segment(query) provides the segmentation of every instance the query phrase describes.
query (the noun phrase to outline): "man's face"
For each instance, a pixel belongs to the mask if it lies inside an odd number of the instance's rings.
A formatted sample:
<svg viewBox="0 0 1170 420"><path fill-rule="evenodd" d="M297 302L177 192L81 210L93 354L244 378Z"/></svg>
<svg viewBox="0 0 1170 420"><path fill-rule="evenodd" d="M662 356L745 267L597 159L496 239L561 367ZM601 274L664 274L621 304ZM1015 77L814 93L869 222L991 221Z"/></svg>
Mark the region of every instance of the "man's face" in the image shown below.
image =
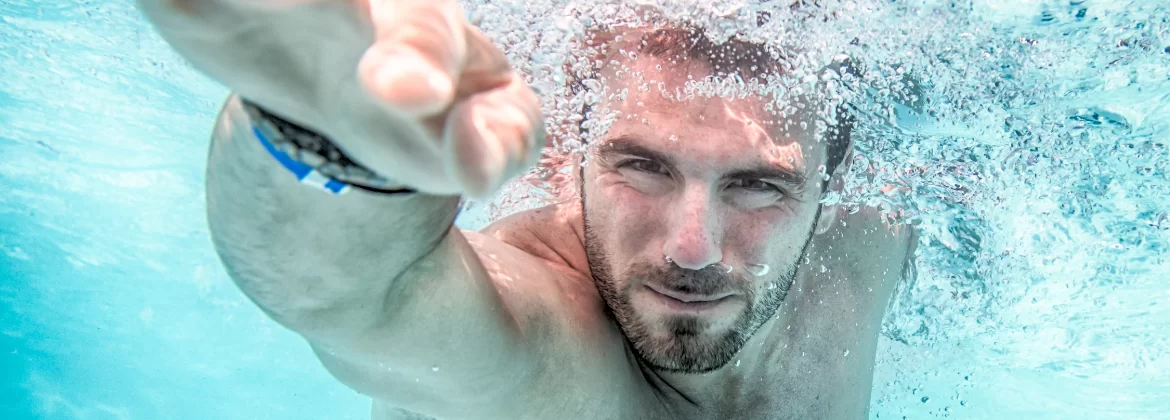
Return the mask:
<svg viewBox="0 0 1170 420"><path fill-rule="evenodd" d="M664 97L654 86L661 81L668 92L683 86L689 73L697 80L707 75L702 64L670 65L653 57L632 62L621 75L612 69L603 73L607 94L627 89L626 98L611 97L600 105L618 116L606 134L592 145L582 186L587 256L597 287L640 357L654 368L667 371L698 373L712 371L728 363L751 336L769 318L775 314L793 282L797 264L807 246L818 215L822 181L817 169L825 160L823 146L797 128L786 133L779 118L765 111L765 99L752 96L730 100L717 97L676 101Z"/></svg>

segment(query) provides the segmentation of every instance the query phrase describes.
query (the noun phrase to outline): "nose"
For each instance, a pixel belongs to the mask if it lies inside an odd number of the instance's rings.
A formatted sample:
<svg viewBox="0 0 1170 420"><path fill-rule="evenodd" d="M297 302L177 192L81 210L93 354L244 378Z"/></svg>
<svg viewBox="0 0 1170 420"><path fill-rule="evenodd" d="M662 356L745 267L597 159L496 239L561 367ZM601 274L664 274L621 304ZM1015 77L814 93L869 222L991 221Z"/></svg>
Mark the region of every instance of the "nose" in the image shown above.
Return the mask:
<svg viewBox="0 0 1170 420"><path fill-rule="evenodd" d="M721 261L723 257L721 245L722 222L713 202L712 193L703 185L686 186L678 200L673 203L673 210L668 216L669 231L664 246L663 254L681 268L699 270Z"/></svg>

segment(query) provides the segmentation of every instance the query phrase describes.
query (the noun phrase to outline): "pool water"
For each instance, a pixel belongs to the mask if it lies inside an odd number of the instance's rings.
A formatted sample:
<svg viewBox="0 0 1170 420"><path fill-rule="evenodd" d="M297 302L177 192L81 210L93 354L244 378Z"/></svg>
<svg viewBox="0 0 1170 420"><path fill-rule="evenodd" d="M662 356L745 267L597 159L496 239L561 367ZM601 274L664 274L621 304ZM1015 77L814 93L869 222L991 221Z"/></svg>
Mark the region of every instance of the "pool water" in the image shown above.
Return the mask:
<svg viewBox="0 0 1170 420"><path fill-rule="evenodd" d="M821 8L777 8L774 1L716 1L660 4L663 15L696 19L717 29L804 48L812 58L847 52L868 65L858 152L845 202L907 209L923 232L915 280L900 287L884 322L874 381L872 419L1170 419L1170 140L1170 1L1018 0L823 1ZM0 11L0 419L150 419L369 418L369 400L332 381L300 339L269 320L237 290L220 267L207 234L202 177L211 122L227 90L186 66L126 0L6 0ZM619 2L497 0L465 4L473 19L508 50L509 56L541 92L557 92L568 38L588 23L631 13ZM545 184L514 185L490 205L477 205L461 215L460 226L478 228L497 216L535 205ZM918 101L899 100L908 76L922 85ZM545 104L551 117L569 112L574 98Z"/></svg>

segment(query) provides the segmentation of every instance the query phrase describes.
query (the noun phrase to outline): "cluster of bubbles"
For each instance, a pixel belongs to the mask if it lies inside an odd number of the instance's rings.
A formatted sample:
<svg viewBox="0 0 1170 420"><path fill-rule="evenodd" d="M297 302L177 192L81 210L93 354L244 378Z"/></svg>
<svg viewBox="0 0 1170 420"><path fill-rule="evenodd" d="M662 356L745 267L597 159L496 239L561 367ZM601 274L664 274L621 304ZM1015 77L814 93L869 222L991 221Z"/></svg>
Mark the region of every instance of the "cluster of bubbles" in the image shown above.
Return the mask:
<svg viewBox="0 0 1170 420"><path fill-rule="evenodd" d="M1027 350L1036 357L1003 362L1039 366L1054 360L1091 377L1115 368L1136 373L1170 351L1170 346L1132 328L1132 317L1167 315L1149 299L1170 271L1164 255L1170 244L1170 69L1170 7L1154 2L1091 1L851 0L723 0L690 2L541 1L496 0L466 6L475 23L505 48L513 63L542 96L553 144L537 169L511 187L495 205L498 211L515 211L564 197L574 157L583 148L582 127L602 132L607 118L584 118L581 112L607 94L596 80L583 80L584 90L567 89L595 55L582 46L591 29L601 24L683 22L702 26L712 38L763 42L792 53L793 73L765 82L715 80L695 93L724 95L816 87L821 101L847 105L857 119L853 163L844 194L825 199L849 207L876 206L893 217L914 223L922 235L917 260L917 278L901 285L883 329L886 337L912 345L928 345L946 340L980 340L990 336L1002 350ZM849 74L823 72L845 56L860 70ZM1114 366L1101 366L1101 352L1121 352L1135 356L1109 359ZM826 114L817 124L820 130L836 117Z"/></svg>

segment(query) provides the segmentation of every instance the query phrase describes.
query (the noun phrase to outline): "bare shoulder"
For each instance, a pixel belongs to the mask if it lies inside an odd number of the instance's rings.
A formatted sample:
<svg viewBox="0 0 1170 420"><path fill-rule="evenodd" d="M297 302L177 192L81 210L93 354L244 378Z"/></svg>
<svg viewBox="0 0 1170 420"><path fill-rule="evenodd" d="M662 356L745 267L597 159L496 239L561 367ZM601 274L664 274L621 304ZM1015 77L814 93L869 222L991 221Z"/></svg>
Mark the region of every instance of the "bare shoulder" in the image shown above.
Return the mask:
<svg viewBox="0 0 1170 420"><path fill-rule="evenodd" d="M620 330L607 315L604 303L592 281L580 236L579 208L569 205L548 206L511 215L495 222L478 232L464 232L490 273L496 265L521 263L541 265L522 278L510 278L496 275L491 278L502 295L528 296L541 302L514 302L510 304L521 307L532 305L544 308L548 318L543 331L534 332L541 340L540 352L543 366L529 389L530 394L517 400L530 402L563 399L565 390L573 390L574 397L567 400L613 400L636 391L640 373L629 364L620 362L628 358ZM573 404L548 406L533 404L525 409L534 418L553 418L564 417L563 409L578 410L593 406L583 401L579 407ZM528 294L508 293L511 288L539 289L542 293ZM622 409L622 407L589 408L589 412ZM620 418L615 413L602 418Z"/></svg>
<svg viewBox="0 0 1170 420"><path fill-rule="evenodd" d="M588 278L589 272L583 244L583 229L579 202L567 202L547 206L514 214L497 221L483 229L480 233L494 238L575 273L583 275Z"/></svg>
<svg viewBox="0 0 1170 420"><path fill-rule="evenodd" d="M546 289L538 296L552 302L542 302L542 306L558 308L558 317L565 318L566 323L579 326L588 324L599 330L606 319L602 316L604 305L592 281L578 226L579 208L563 205L551 205L514 214L497 221L478 232L464 232L472 246L480 256L489 272L497 265L534 265L540 267L525 278L525 284L515 284L514 279L504 276L492 276L499 289L518 287Z"/></svg>
<svg viewBox="0 0 1170 420"><path fill-rule="evenodd" d="M544 302L542 306L555 307L568 312L558 316L582 318L589 318L591 312L596 312L602 304L590 279L582 245L574 228L574 216L570 208L553 205L517 213L497 221L478 232L464 231L471 246L475 248L489 273L497 266L521 267L526 266L538 266L532 270L521 270L529 273L524 279L524 284L515 284L516 279L506 276L493 276L493 280L501 290L516 287L548 289L536 296L556 302ZM563 305L566 301L575 302L572 306Z"/></svg>
<svg viewBox="0 0 1170 420"><path fill-rule="evenodd" d="M872 255L884 258L897 258L905 255L916 242L917 236L914 226L898 218L889 216L877 208L873 207L863 207L857 211L852 213L844 209L838 209L839 213L837 225L833 229L837 231L838 241L841 246L846 246L851 249L858 248L883 251Z"/></svg>
<svg viewBox="0 0 1170 420"><path fill-rule="evenodd" d="M873 303L884 306L894 288L912 263L918 235L913 225L892 218L873 207L864 207L852 213L844 209L838 209L839 213L835 225L816 240L816 247L832 264L832 268L847 277L854 286L875 298Z"/></svg>
<svg viewBox="0 0 1170 420"><path fill-rule="evenodd" d="M824 232L813 237L806 255L805 269L801 270L792 298L794 321L787 326L794 347L789 353L787 364L794 389L811 399L823 397L834 402L832 418L864 418L870 398L874 361L883 318L894 289L902 279L903 269L912 256L915 234L912 226L888 221L877 208L863 208L853 213L840 209L833 224Z"/></svg>

